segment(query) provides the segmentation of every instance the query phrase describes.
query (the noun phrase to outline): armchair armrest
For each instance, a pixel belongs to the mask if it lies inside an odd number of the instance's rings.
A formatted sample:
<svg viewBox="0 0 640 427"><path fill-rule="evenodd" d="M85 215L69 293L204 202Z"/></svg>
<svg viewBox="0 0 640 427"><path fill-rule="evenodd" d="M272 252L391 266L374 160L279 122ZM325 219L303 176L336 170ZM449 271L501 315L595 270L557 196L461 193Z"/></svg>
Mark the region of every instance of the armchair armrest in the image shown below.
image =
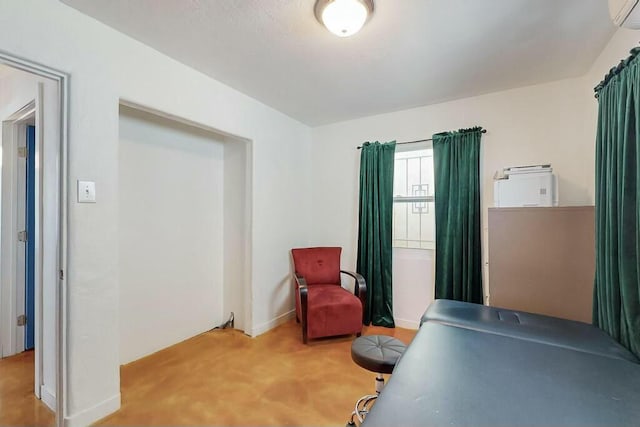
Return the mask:
<svg viewBox="0 0 640 427"><path fill-rule="evenodd" d="M297 285L300 301L301 317L300 321L302 325L303 339L303 343L306 344L307 342L307 316L308 294L308 287L306 281L303 276L296 272L295 273L295 278Z"/></svg>
<svg viewBox="0 0 640 427"><path fill-rule="evenodd" d="M340 270L341 273L345 274L354 278L356 282L354 288L354 295L360 299L364 309L366 298L366 283L364 277L358 273L344 270Z"/></svg>

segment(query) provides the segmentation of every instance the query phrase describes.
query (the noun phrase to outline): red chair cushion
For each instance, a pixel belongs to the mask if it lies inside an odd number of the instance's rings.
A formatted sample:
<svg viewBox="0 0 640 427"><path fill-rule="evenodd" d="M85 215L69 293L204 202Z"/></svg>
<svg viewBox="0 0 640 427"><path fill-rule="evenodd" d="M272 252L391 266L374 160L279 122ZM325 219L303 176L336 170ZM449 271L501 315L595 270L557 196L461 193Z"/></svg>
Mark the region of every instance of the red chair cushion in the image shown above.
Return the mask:
<svg viewBox="0 0 640 427"><path fill-rule="evenodd" d="M308 248L292 249L292 254L294 262L295 270L298 274L304 277L308 285L321 284L340 284L340 265L341 247L316 247L314 248Z"/></svg>
<svg viewBox="0 0 640 427"><path fill-rule="evenodd" d="M362 329L362 305L360 300L353 294L342 287L331 284L316 284L308 288L307 330L309 338L314 338L328 336L353 334L360 333Z"/></svg>

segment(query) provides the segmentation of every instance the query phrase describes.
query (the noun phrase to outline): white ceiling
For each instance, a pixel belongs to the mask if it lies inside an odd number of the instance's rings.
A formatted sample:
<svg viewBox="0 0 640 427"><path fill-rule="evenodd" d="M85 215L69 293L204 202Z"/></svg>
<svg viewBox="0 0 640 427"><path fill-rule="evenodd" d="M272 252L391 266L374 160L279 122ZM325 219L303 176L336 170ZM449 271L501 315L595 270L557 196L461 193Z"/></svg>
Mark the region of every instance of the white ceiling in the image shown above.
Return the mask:
<svg viewBox="0 0 640 427"><path fill-rule="evenodd" d="M361 32L350 38L339 38L326 31L314 18L312 0L61 0L67 4L200 71L305 123L313 126L581 75L585 73L615 31L609 19L606 0L375 0L375 13Z"/></svg>

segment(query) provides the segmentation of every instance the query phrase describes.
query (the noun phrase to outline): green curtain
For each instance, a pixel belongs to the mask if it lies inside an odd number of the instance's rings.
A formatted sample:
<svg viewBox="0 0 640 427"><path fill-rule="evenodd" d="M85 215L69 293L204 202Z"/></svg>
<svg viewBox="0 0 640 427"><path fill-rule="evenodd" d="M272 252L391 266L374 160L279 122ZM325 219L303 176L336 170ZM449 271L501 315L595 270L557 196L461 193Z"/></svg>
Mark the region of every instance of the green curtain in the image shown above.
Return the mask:
<svg viewBox="0 0 640 427"><path fill-rule="evenodd" d="M481 128L441 133L433 135L434 162L436 258L435 287L435 298L456 300L483 304L480 211L480 179L479 175Z"/></svg>
<svg viewBox="0 0 640 427"><path fill-rule="evenodd" d="M393 205L393 186L395 141L383 144L377 142L371 143L367 142L362 145L360 164L359 228L358 239L357 270L365 279L367 284L367 300L364 308L363 323L367 325L371 323L376 326L395 327L392 306L392 239Z"/></svg>
<svg viewBox="0 0 640 427"><path fill-rule="evenodd" d="M640 67L638 55L639 48L632 50L632 56L613 69L595 90L599 105L598 124L596 139L596 270L594 288L593 323L608 333L636 355L640 356L640 223Z"/></svg>

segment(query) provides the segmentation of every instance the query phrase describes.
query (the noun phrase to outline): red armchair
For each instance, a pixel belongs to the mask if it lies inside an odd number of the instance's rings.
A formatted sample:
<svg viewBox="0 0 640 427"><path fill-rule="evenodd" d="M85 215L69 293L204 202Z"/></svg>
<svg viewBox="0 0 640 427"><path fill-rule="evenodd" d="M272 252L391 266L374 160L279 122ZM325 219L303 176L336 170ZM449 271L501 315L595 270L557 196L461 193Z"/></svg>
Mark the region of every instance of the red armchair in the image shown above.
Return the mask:
<svg viewBox="0 0 640 427"><path fill-rule="evenodd" d="M302 323L303 343L307 343L308 339L330 336L354 334L360 335L362 330L363 308L366 295L366 284L364 278L357 273L340 270L341 247L316 247L308 248L291 249L295 272L296 316L297 320ZM354 294L341 287L340 273L348 275L355 279Z"/></svg>

